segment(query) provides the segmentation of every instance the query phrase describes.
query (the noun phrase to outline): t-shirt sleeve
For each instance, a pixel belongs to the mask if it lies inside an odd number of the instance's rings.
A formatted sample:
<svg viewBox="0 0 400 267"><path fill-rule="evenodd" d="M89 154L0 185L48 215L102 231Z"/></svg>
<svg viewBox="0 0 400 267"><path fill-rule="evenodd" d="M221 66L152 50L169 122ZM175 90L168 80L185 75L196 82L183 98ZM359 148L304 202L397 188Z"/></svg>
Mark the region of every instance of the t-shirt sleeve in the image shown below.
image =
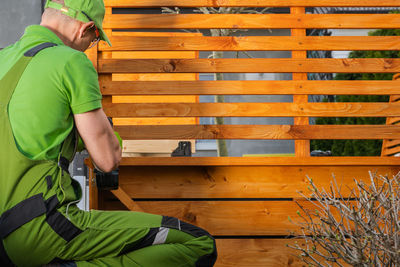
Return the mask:
<svg viewBox="0 0 400 267"><path fill-rule="evenodd" d="M76 52L71 57L65 65L63 77L65 93L69 101L71 109L73 114L78 114L101 108L101 102L102 96L99 87L97 72L91 62L84 53Z"/></svg>

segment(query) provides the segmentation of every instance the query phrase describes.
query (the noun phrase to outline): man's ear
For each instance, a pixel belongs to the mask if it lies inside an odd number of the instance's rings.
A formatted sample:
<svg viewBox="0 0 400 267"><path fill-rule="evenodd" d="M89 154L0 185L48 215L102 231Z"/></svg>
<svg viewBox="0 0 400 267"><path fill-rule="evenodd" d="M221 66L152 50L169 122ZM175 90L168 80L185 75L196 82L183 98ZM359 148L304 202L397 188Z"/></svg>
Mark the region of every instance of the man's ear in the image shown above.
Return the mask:
<svg viewBox="0 0 400 267"><path fill-rule="evenodd" d="M93 28L94 22L92 21L89 22L81 24L80 28L79 29L79 38L83 38L84 35L92 26Z"/></svg>

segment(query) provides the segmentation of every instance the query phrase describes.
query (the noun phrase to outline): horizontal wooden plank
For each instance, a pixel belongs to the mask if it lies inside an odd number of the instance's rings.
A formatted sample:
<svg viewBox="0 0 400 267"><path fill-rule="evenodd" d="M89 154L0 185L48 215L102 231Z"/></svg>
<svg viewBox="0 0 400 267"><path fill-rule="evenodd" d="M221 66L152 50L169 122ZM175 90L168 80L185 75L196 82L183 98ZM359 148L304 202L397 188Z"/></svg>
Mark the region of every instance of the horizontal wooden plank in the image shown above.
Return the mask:
<svg viewBox="0 0 400 267"><path fill-rule="evenodd" d="M125 74L113 73L112 76L112 80L117 82L121 81L125 82L138 81L178 81L176 80L185 81L193 81L197 79L198 74L194 73L133 73ZM101 83L101 79L102 75L100 75L100 81Z"/></svg>
<svg viewBox="0 0 400 267"><path fill-rule="evenodd" d="M206 200L202 201L135 201L138 206L145 212L155 214L159 214L178 218L183 221L193 224L205 229L213 235L225 235L229 236L236 235L288 235L292 232L298 231L299 227L292 222L298 219L297 211L300 209L294 201L221 201ZM106 198L104 202L104 209L109 210L120 210L125 208L118 200L110 201ZM305 207L315 209L312 203L300 201ZM292 221L287 218L290 216Z"/></svg>
<svg viewBox="0 0 400 267"><path fill-rule="evenodd" d="M146 95L138 96L129 96L123 95L125 96L113 96L112 99L112 103L194 103L198 101L197 96L182 96L176 95L171 97L159 96L150 96Z"/></svg>
<svg viewBox="0 0 400 267"><path fill-rule="evenodd" d="M327 95L383 95L400 94L400 83L396 81L379 81L375 80L357 81L144 81L130 82L104 81L100 80L100 87L103 95L287 95L300 95L304 94Z"/></svg>
<svg viewBox="0 0 400 267"><path fill-rule="evenodd" d="M298 245L304 248L308 247L304 239L285 238L277 239L267 238L269 239L218 239L217 237L216 241L218 253L218 257L215 266L218 267L241 267L245 266L258 267L282 267L286 266L295 267L303 267L307 265L299 259L300 252L291 248L287 247L287 243L292 246ZM313 257L319 261L319 263L324 263L323 259L314 254ZM352 266L341 261L339 261L341 265L340 266L348 267ZM323 252L323 249L317 246L319 252ZM310 249L313 245L308 245Z"/></svg>
<svg viewBox="0 0 400 267"><path fill-rule="evenodd" d="M306 247L305 241L302 239L225 239L218 239L217 237L216 242L218 253L217 261L214 267L241 267L245 266L260 267L284 267L288 266L293 267L305 266L296 255L299 255L299 252L286 246L286 244L295 245L295 241L300 247Z"/></svg>
<svg viewBox="0 0 400 267"><path fill-rule="evenodd" d="M136 7L140 8L147 7L158 7L169 6L176 7L174 6L183 7L256 7L303 7L301 6L310 7L394 7L399 5L398 0L354 0L350 1L346 0L284 0L286 1L278 0L217 0L219 1L211 0L192 0L188 1L172 0L164 0L160 1L148 0L104 0L106 7Z"/></svg>
<svg viewBox="0 0 400 267"><path fill-rule="evenodd" d="M342 194L347 197L350 192L349 188L355 186L354 179L362 180L368 184L370 171L379 175L391 176L397 174L400 169L399 166L284 166L157 166L125 166L120 166L119 179L119 184L130 197L137 199L171 199L183 198L187 199L232 198L297 198L301 196L299 192L309 195L307 176L311 178L318 187L328 189L334 175L338 184L342 184ZM153 162L159 160L153 158Z"/></svg>
<svg viewBox="0 0 400 267"><path fill-rule="evenodd" d="M112 49L113 51L110 58L115 59L149 59L176 58L185 59L196 58L197 52L193 51L114 51L116 49ZM104 58L109 58L107 57L101 57Z"/></svg>
<svg viewBox="0 0 400 267"><path fill-rule="evenodd" d="M189 139L254 139L271 140L275 139L286 140L294 139L295 140L322 139L400 139L400 126L396 125L181 125L164 125L158 126L141 125L137 126L118 126L114 127L120 134L123 139L135 140L166 139L174 140Z"/></svg>
<svg viewBox="0 0 400 267"><path fill-rule="evenodd" d="M137 36L148 36L157 37L155 36L162 37L168 36L171 37L190 36L202 36L202 33L198 32L159 32L149 31L145 32L141 31L137 32L127 31L117 31L112 33L112 36L132 36L130 37Z"/></svg>
<svg viewBox="0 0 400 267"><path fill-rule="evenodd" d="M178 147L179 140L152 140L151 141L147 140L123 140L123 144L122 151L124 153L166 153L170 155L174 149ZM191 149L192 153L196 153L195 147L193 139ZM192 141L190 140L180 140L181 141Z"/></svg>
<svg viewBox="0 0 400 267"><path fill-rule="evenodd" d="M356 103L351 103L120 103L104 104L103 108L108 117L113 117L295 117L390 117L400 116L400 103Z"/></svg>
<svg viewBox="0 0 400 267"><path fill-rule="evenodd" d="M119 118L113 117L113 123L115 126L124 125L187 125L198 124L198 118L189 118L191 117L185 118L176 117L158 118Z"/></svg>
<svg viewBox="0 0 400 267"><path fill-rule="evenodd" d="M306 28L327 29L367 29L400 28L400 14L113 14L115 15L105 16L103 26L106 29L211 29L217 28L250 29L302 29Z"/></svg>
<svg viewBox="0 0 400 267"><path fill-rule="evenodd" d="M334 59L330 58L320 59L315 58L309 59L269 58L253 58L249 59L124 59L98 59L98 69L99 73L198 73L222 72L226 73L301 73L305 72L316 73L394 73L400 72L400 59L396 58L370 58L366 59L362 58L352 59Z"/></svg>
<svg viewBox="0 0 400 267"><path fill-rule="evenodd" d="M265 157L259 156L261 157L186 157L156 158L145 158L139 157L123 158L121 161L120 166L297 166L361 166L400 166L400 157Z"/></svg>
<svg viewBox="0 0 400 267"><path fill-rule="evenodd" d="M292 36L243 36L239 37L235 36L221 37L189 37L185 36L179 37L145 37L141 36L135 37L118 37L111 37L112 47L104 43L99 43L99 50L104 51L127 51L131 50L144 51L164 50L187 51L264 51L317 50L400 50L400 36L395 36L310 36L306 37Z"/></svg>

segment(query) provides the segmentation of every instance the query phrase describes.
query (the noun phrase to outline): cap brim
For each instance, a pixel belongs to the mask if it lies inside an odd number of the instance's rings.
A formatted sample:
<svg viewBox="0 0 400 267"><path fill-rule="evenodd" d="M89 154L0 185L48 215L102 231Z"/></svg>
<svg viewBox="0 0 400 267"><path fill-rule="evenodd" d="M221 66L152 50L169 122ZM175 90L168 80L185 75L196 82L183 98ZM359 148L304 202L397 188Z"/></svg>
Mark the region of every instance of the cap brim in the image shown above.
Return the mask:
<svg viewBox="0 0 400 267"><path fill-rule="evenodd" d="M107 42L109 45L109 46L113 46L112 45L109 39L105 33L102 28L98 28L100 36L100 39Z"/></svg>

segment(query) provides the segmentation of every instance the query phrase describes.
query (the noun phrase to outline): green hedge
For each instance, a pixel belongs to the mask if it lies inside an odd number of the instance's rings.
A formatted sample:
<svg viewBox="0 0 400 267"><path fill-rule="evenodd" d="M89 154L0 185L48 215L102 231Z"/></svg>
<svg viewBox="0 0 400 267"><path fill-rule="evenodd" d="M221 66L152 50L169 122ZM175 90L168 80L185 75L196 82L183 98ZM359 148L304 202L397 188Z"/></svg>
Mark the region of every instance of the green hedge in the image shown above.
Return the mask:
<svg viewBox="0 0 400 267"><path fill-rule="evenodd" d="M333 156L379 156L381 152L382 140L311 140L311 150L321 150L325 151L330 150ZM385 124L386 118L316 118L316 124ZM380 73L364 73L360 74L356 73L346 73L336 75L335 80L391 80L394 74ZM386 102L389 100L389 96L375 96L353 95L339 95L334 97L334 102ZM349 58L400 58L400 51L354 51L350 53ZM369 33L370 36L400 36L400 29L385 29L381 30L376 30ZM328 101L327 96L324 101Z"/></svg>

